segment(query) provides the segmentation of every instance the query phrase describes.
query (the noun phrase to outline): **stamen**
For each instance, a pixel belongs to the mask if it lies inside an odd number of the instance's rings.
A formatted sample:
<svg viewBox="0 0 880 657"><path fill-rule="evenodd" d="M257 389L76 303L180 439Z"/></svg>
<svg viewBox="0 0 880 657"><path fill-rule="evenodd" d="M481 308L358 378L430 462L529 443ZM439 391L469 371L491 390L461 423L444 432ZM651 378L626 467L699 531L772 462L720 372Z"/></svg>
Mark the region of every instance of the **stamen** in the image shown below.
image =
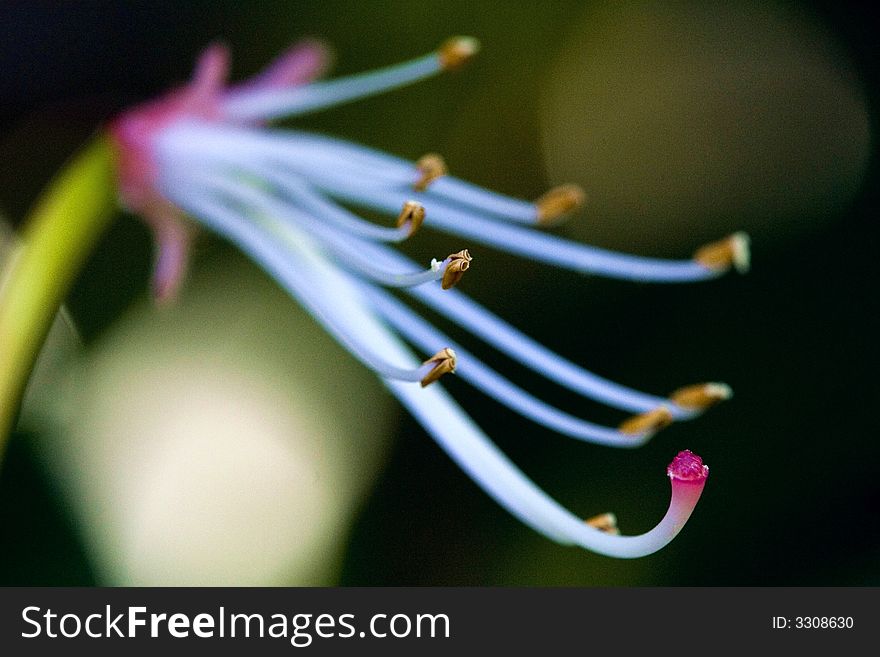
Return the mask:
<svg viewBox="0 0 880 657"><path fill-rule="evenodd" d="M621 535L617 525L617 519L615 514L609 512L607 513L599 514L583 521L588 525L605 533L613 535Z"/></svg>
<svg viewBox="0 0 880 657"><path fill-rule="evenodd" d="M302 205L307 212L320 216L322 220L333 224L341 230L362 238L387 242L400 242L414 234L423 223L425 214L424 208L418 202L406 201L399 215L396 228L379 226L360 217L311 188L301 175L278 170L270 165L255 165L247 171L257 179L266 179L298 205ZM202 163L201 167L207 167L207 163Z"/></svg>
<svg viewBox="0 0 880 657"><path fill-rule="evenodd" d="M293 224L307 231L338 257L341 264L380 284L395 287L407 287L419 285L440 279L452 281L451 285L458 281L468 267L458 262L463 258L471 259L466 250L452 255L441 262L434 260L428 270L402 272L389 270L380 266L382 259L371 258L364 250L362 242L340 233L336 229L272 196L264 190L256 188L245 182L236 180L219 172L204 171L199 173L171 168L169 178L191 183L197 188L212 190L247 209L255 215L253 220L258 221L261 215L271 215L284 224ZM270 174L270 180L275 180L278 174Z"/></svg>
<svg viewBox="0 0 880 657"><path fill-rule="evenodd" d="M401 186L412 183L414 166L412 162L367 147L326 136L302 131L288 130L255 129L246 125L229 124L218 127L206 121L183 120L164 130L157 142L157 150L169 160L180 161L183 157L196 158L196 162L203 163L206 158L240 168L249 166L281 164L311 179L312 174L332 174L362 184Z"/></svg>
<svg viewBox="0 0 880 657"><path fill-rule="evenodd" d="M523 521L549 537L563 543L574 543L606 555L630 558L647 555L660 549L675 537L693 511L706 479L706 469L693 474L691 464L699 458L681 453L669 468L672 485L672 499L667 513L655 528L639 536L625 537L596 532L548 496L521 472L473 423L440 387L434 386L417 393L404 381L388 379L384 382L456 461L495 499ZM361 312L356 295L344 277L309 244L306 235L287 234L280 250L278 241L254 228L246 218L218 204L204 205L208 198L179 183L174 189L182 195L178 200L188 200L189 209L208 219L218 219L214 227L233 239L260 262L292 292L315 292L303 298L296 294L320 321L326 321L320 307L329 299L333 301L327 308L335 310L337 303L345 307L343 312L345 328L360 346L367 339L370 345L397 360L412 364L412 356L371 312ZM331 322L328 327L335 336L342 327ZM364 355L357 349L351 353L362 360ZM343 343L351 349L353 343L343 338Z"/></svg>
<svg viewBox="0 0 880 657"><path fill-rule="evenodd" d="M421 380L421 386L425 387L436 381L445 374L454 373L456 368L456 353L450 348L444 348L429 359L424 361L423 365L433 365L430 371Z"/></svg>
<svg viewBox="0 0 880 657"><path fill-rule="evenodd" d="M268 272L322 324L354 357L383 378L414 383L423 380L426 374L423 367L403 367L388 361L382 349L381 336L386 330L364 304L341 272L326 262L308 236L289 224L283 224L265 217L247 216L227 206L220 198L172 172L171 180L163 180L163 191L181 208L199 217L201 222L218 234L231 241Z"/></svg>
<svg viewBox="0 0 880 657"><path fill-rule="evenodd" d="M438 344L445 344L456 351L458 359L457 376L474 387L520 415L562 435L587 442L622 448L633 449L645 443L651 436L647 434L631 436L612 428L595 424L565 412L539 399L516 385L480 361L477 357L458 345L445 334L393 296L375 286L360 282L359 287L380 315L409 342L422 350L429 351L435 349Z"/></svg>
<svg viewBox="0 0 880 657"><path fill-rule="evenodd" d="M442 314L454 318L478 336L537 372L583 395L631 412L643 412L669 401L665 398L640 392L598 376L550 351L483 307L453 290L443 292L432 285L409 289L412 294ZM438 221L451 232L467 232L473 225L472 221L485 225L485 230L475 231L479 238L493 245L499 236L514 239L514 233L538 242L528 249L529 255L540 258L558 257L570 250L572 258L587 264L591 261L601 270L607 264L614 274L643 280L652 278L651 274L658 274L659 280L694 280L710 278L717 274L693 261L660 261L606 252L533 231L517 229L453 209L431 200L425 218L436 226ZM311 176L310 181L334 195L343 199L397 215L407 197L367 186L350 188L334 181L330 184ZM241 166L263 178L268 177L277 183L276 177L285 178L284 169L259 164L252 146L263 141L241 131L236 152L251 149L253 156ZM357 250L375 262L385 262L404 270L413 268L415 264L391 249L358 240ZM187 126L186 132L174 137L179 142L184 140L192 146L199 145L199 152L209 140L195 139L204 126ZM678 420L693 417L695 413L673 405L670 410ZM204 154L213 161L220 159L227 148ZM297 139L318 139L314 136L298 135ZM630 263L634 267L627 273Z"/></svg>
<svg viewBox="0 0 880 657"><path fill-rule="evenodd" d="M308 177L311 184L340 200L396 215L407 198L399 192L369 180L369 169L395 176L392 170L402 166L404 171L413 166L386 156L382 157L340 142L297 133L295 138L281 135L268 137L258 132L228 128L220 132L204 125L190 123L181 127L175 136L161 144L170 158L181 159L181 152L175 152L174 145L185 144L190 153L222 162L230 159L229 152L234 152L238 167L260 169L276 161L276 168L290 168ZM426 207L426 220L431 227L468 238L518 255L583 273L647 282L685 282L705 280L724 273L693 260L666 260L613 252L497 221L479 213L468 212L430 196L421 199ZM358 174L343 173L354 159L376 159L370 167L358 165ZM293 159L293 153L284 153L298 148L304 152ZM355 158L349 151L359 154Z"/></svg>
<svg viewBox="0 0 880 657"><path fill-rule="evenodd" d="M477 212L491 215L493 219L529 225L538 223L537 208L534 203L517 198L510 197L478 186L452 176L447 175L432 183L427 193L430 198L445 199L460 205L469 212Z"/></svg>
<svg viewBox="0 0 880 657"><path fill-rule="evenodd" d="M733 267L740 273L747 273L750 267L750 238L745 232L739 231L723 239L706 245L697 250L693 257L694 261L714 271L724 272Z"/></svg>
<svg viewBox="0 0 880 657"><path fill-rule="evenodd" d="M444 271L441 282L442 289L446 290L455 286L463 277L465 272L469 269L472 259L467 248L463 250L452 254L447 259L448 263Z"/></svg>
<svg viewBox="0 0 880 657"><path fill-rule="evenodd" d="M666 398L641 392L599 376L551 351L475 301L455 290L444 291L434 286L421 286L407 289L408 293L440 314L448 318L521 364L567 388L586 397L626 411L637 413L648 411L667 402ZM413 261L398 252L383 245L357 240L354 245L357 253L375 262L381 261L405 271L417 266ZM671 407L675 419L689 419L694 413L678 407ZM435 348L435 344L427 349Z"/></svg>
<svg viewBox="0 0 880 657"><path fill-rule="evenodd" d="M667 260L614 252L560 238L556 236L494 220L458 209L441 201L425 197L426 221L429 227L477 241L494 248L504 250L517 255L582 273L636 281L664 283L700 281L715 277L721 273L692 260ZM313 183L334 197L380 211L397 213L402 198L389 190L354 184L351 180L329 173L312 176Z"/></svg>
<svg viewBox="0 0 880 657"><path fill-rule="evenodd" d="M670 395L670 401L676 405L685 409L701 411L709 408L722 401L729 400L733 394L732 389L725 383L701 383L679 388Z"/></svg>
<svg viewBox="0 0 880 657"><path fill-rule="evenodd" d="M422 218L415 224L394 228L377 225L358 216L308 187L304 180L293 176L267 176L270 180L277 185L283 193L309 213L317 215L340 230L361 238L387 242L400 242L412 235L422 222Z"/></svg>
<svg viewBox="0 0 880 657"><path fill-rule="evenodd" d="M619 425L619 429L622 433L630 435L652 434L668 426L672 423L674 418L672 413L668 407L664 406L660 406L652 410L632 417L626 420Z"/></svg>
<svg viewBox="0 0 880 657"><path fill-rule="evenodd" d="M424 192L432 182L448 173L448 169L444 160L439 154L434 153L430 153L421 157L416 163L416 168L420 175L419 179L413 184L414 191Z"/></svg>
<svg viewBox="0 0 880 657"><path fill-rule="evenodd" d="M586 194L580 186L573 184L565 184L552 188L534 202L537 209L538 224L544 226L551 226L557 224L572 212L582 207L586 200Z"/></svg>
<svg viewBox="0 0 880 657"><path fill-rule="evenodd" d="M637 281L670 283L706 280L721 275L724 269L714 268L695 260L667 260L613 252L560 238L556 236L494 220L478 213L467 212L450 204L427 196L419 200L425 204L428 222L431 227L477 241L518 255L586 274L594 274ZM213 134L203 126L189 124L161 145L169 158L181 159L180 146L184 143L191 155L211 158L216 161L228 161L230 149L234 147L238 166L242 168L258 168L277 162L280 168L289 168L307 176L311 184L340 200L396 215L408 197L392 188L378 185L373 181L341 172L344 163L338 158L345 152L330 153L331 157L316 167L305 167L306 156L299 165L282 156L284 150L296 147L296 140L275 139L230 128L222 134ZM747 260L747 239L739 232L733 241L736 262L742 267ZM308 146L306 154L315 154L314 147ZM170 137L171 128L165 131L165 138ZM208 139L201 139L202 132Z"/></svg>
<svg viewBox="0 0 880 657"><path fill-rule="evenodd" d="M326 81L320 81L298 87L277 89L257 89L237 92L224 100L222 106L225 117L235 121L261 121L288 116L296 116L385 92L434 76L459 62L463 63L467 58L467 40L462 38L446 49L446 58L440 53L434 52L412 60L372 71Z"/></svg>
<svg viewBox="0 0 880 657"><path fill-rule="evenodd" d="M461 409L441 387L434 386L424 390L416 390L404 384L390 381L386 384L448 454L494 499L522 521L548 537L563 544L574 544L601 554L623 558L636 558L656 552L674 539L690 517L703 489L705 480L691 484L672 479L672 498L664 518L652 529L638 536L616 536L596 531L545 493L512 462Z"/></svg>
<svg viewBox="0 0 880 657"><path fill-rule="evenodd" d="M246 152L251 160L255 157L277 161L305 175L315 170L319 173L330 170L340 176L344 172L348 179L375 186L398 187L412 184L414 163L365 146L326 136L307 132L290 130L253 130L242 127L225 126L221 132L208 125L190 123L177 139L196 143L200 152L212 157L222 157L223 153L235 152L235 163L242 164L242 152ZM490 214L496 219L534 225L537 221L537 209L533 202L507 196L446 174L431 183L427 192L433 197L447 199L470 209ZM206 152L205 145L212 143L220 146Z"/></svg>
<svg viewBox="0 0 880 657"><path fill-rule="evenodd" d="M446 40L438 49L438 56L441 67L446 70L456 70L460 68L473 58L479 52L480 44L476 38L464 36L458 36Z"/></svg>
<svg viewBox="0 0 880 657"><path fill-rule="evenodd" d="M404 204L396 224L399 229L407 228L408 232L407 236L411 237L420 229L425 217L425 211L424 206L415 201L407 201Z"/></svg>

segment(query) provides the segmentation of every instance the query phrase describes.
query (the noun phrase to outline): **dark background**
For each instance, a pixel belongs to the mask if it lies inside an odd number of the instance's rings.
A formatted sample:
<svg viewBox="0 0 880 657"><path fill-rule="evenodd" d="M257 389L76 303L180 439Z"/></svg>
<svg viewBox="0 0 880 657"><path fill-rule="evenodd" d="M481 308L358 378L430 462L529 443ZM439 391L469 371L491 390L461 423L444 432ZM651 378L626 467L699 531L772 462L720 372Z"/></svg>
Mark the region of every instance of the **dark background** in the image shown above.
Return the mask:
<svg viewBox="0 0 880 657"><path fill-rule="evenodd" d="M564 274L551 286L537 274L504 296L497 285L475 285L467 290L507 316L516 308L517 325L534 336L560 325L546 340L552 347L595 370L653 391L668 388L671 368L680 382L719 378L733 385L737 397L697 422L675 426L635 453L584 446L536 428L453 380L448 387L515 462L562 499L617 512L625 533L645 531L662 513L668 498L662 469L679 447L702 453L713 471L703 499L683 535L662 552L639 561L619 561L559 546L521 525L482 493L402 411L391 458L353 528L340 581L344 585L880 585L880 449L877 430L878 372L876 281L878 169L873 153L864 180L840 215L818 230L753 245L753 272L705 285L660 288L611 282L591 282L590 294L578 295L579 277ZM334 72L352 72L426 52L451 33L479 34L488 57L467 76L429 82L423 92L455 102L511 67L521 69L520 129L513 144L520 158L497 172L473 164L459 168L479 182L530 198L544 188L537 123L537 81L541 58L550 58L583 3L434 2L387 2L255 3L227 2L8 2L0 5L0 197L5 215L16 224L54 171L105 119L132 103L152 96L188 76L195 53L220 34L233 46L236 76L249 74L298 35L321 35L342 55ZM95 578L75 523L23 433L14 438L0 477L0 584L94 584ZM132 220L115 223L73 291L68 305L88 345L147 289L151 255L148 231ZM406 96L402 106L371 101L305 119L303 125L413 157L431 149L453 130L453 115L432 104L415 111ZM842 42L866 90L872 132L877 132L877 22L866 4L821 1L800 4ZM531 388L575 409L576 400L537 381ZM589 406L590 417L613 422L609 413Z"/></svg>

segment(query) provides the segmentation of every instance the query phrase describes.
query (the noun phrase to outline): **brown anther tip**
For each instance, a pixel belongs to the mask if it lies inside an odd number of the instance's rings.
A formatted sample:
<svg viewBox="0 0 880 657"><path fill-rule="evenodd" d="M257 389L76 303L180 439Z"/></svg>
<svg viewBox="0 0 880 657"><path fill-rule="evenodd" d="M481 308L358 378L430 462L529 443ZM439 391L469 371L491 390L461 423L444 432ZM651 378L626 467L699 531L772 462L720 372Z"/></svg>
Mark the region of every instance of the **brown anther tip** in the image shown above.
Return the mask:
<svg viewBox="0 0 880 657"><path fill-rule="evenodd" d="M691 385L677 389L670 396L670 401L680 407L690 410L704 410L722 401L730 399L734 393L728 384L712 382Z"/></svg>
<svg viewBox="0 0 880 657"><path fill-rule="evenodd" d="M555 224L574 211L582 207L586 201L586 193L580 186L573 184L563 184L549 190L534 202L537 209L537 224L547 226Z"/></svg>
<svg viewBox="0 0 880 657"><path fill-rule="evenodd" d="M447 257L448 263L441 279L441 288L445 290L454 287L462 278L465 272L469 269L472 258L467 249L452 254Z"/></svg>
<svg viewBox="0 0 880 657"><path fill-rule="evenodd" d="M619 535L620 532L617 526L617 519L614 513L602 513L587 519L583 521L588 525L603 532L614 535Z"/></svg>
<svg viewBox="0 0 880 657"><path fill-rule="evenodd" d="M423 156L417 160L416 167L420 175L419 179L413 184L414 191L424 192L432 182L448 173L448 169L444 160L439 154L434 153L430 153Z"/></svg>
<svg viewBox="0 0 880 657"><path fill-rule="evenodd" d="M695 261L710 269L717 271L726 271L732 267L740 273L747 273L750 267L750 238L746 233L739 231L721 240L705 245L696 251L693 257Z"/></svg>
<svg viewBox="0 0 880 657"><path fill-rule="evenodd" d="M425 208L419 202L409 200L405 202L397 220L397 227L401 228L408 225L408 231L407 236L411 237L420 229L425 217Z"/></svg>
<svg viewBox="0 0 880 657"><path fill-rule="evenodd" d="M442 67L447 70L455 70L460 68L475 56L480 51L480 43L475 37L462 36L458 36L447 39L438 49L439 60Z"/></svg>
<svg viewBox="0 0 880 657"><path fill-rule="evenodd" d="M631 435L639 435L647 433L654 433L672 424L673 420L672 412L665 406L660 406L652 410L633 416L622 423L618 427L620 432Z"/></svg>
<svg viewBox="0 0 880 657"><path fill-rule="evenodd" d="M451 348L444 348L429 359L424 361L423 365L436 364L421 381L421 386L425 387L436 381L441 377L446 374L455 372L456 364L456 354Z"/></svg>

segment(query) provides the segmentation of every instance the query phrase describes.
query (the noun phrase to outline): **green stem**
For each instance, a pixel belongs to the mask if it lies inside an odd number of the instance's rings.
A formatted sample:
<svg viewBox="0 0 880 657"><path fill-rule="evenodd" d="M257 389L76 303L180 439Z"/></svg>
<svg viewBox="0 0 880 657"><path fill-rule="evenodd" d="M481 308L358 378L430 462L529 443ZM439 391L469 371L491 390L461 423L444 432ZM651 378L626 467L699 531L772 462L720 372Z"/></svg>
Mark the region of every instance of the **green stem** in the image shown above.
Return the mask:
<svg viewBox="0 0 880 657"><path fill-rule="evenodd" d="M17 415L25 386L37 356L54 318L75 277L113 214L115 204L112 149L106 138L101 135L74 157L66 168L52 181L39 200L27 221L20 241L11 253L0 277L0 464Z"/></svg>

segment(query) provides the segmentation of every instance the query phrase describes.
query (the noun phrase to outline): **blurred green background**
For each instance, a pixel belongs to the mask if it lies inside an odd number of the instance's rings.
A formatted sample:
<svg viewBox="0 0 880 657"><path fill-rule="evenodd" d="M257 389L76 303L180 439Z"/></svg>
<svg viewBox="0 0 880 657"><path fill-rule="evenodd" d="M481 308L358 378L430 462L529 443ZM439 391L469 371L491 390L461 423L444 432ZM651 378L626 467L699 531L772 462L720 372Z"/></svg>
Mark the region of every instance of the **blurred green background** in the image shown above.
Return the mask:
<svg viewBox="0 0 880 657"><path fill-rule="evenodd" d="M314 327L310 319L230 247L208 236L199 243L190 284L178 308L159 313L148 302L151 236L135 218L121 213L76 284L67 304L83 348L70 336L58 350L74 353L34 391L34 417L16 433L0 475L0 585L216 583L386 585L880 585L880 446L878 440L877 162L873 149L877 123L877 24L869 8L849 2L762 3L416 2L214 2L10 2L0 6L0 214L17 226L40 190L76 148L116 112L186 79L199 49L217 37L231 44L235 78L252 74L297 37L324 37L337 52L333 75L360 71L428 52L450 34L471 34L481 39L484 51L467 69L414 87L298 120L296 124L410 157L439 150L457 175L516 196L534 198L550 185L572 180L588 189L588 208L558 233L583 242L649 255L688 257L697 245L742 228L753 235L753 272L693 286L649 286L587 278L543 268L479 246L464 290L546 344L602 375L661 395L691 381L722 380L732 385L736 397L695 422L674 425L638 451L618 451L561 438L506 411L454 379L443 383L509 455L554 496L586 517L612 509L624 533L644 532L660 518L669 499L664 467L684 447L701 454L713 471L702 500L684 533L658 555L621 562L553 543L517 522L480 491L371 377ZM614 424L621 415L583 401L480 348L488 362L543 398L585 417ZM405 249L422 260L461 248L461 240L425 231Z"/></svg>

